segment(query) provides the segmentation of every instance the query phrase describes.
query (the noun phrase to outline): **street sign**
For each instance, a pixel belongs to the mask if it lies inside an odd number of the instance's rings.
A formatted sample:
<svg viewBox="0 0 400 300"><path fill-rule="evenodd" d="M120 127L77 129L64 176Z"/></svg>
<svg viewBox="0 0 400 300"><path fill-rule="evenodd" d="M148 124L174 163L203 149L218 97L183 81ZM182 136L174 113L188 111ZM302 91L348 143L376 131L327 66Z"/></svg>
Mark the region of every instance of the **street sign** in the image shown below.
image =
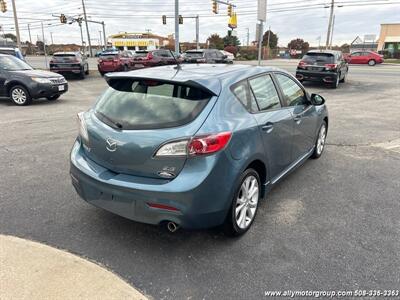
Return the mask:
<svg viewBox="0 0 400 300"><path fill-rule="evenodd" d="M257 8L258 15L257 19L262 21L265 22L266 20L267 2L267 0L258 0L258 10Z"/></svg>
<svg viewBox="0 0 400 300"><path fill-rule="evenodd" d="M368 34L364 35L364 41L375 41L376 39L376 34Z"/></svg>

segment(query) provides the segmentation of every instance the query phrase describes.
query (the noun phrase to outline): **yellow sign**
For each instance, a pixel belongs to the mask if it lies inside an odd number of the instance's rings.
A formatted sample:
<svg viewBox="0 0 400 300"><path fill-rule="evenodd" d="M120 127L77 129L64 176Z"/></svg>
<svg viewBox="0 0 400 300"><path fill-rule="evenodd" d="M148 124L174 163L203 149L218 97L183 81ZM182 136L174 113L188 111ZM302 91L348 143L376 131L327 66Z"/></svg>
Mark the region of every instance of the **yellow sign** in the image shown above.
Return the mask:
<svg viewBox="0 0 400 300"><path fill-rule="evenodd" d="M228 27L233 28L231 29L237 28L237 17L236 13L233 13L231 17L229 19Z"/></svg>

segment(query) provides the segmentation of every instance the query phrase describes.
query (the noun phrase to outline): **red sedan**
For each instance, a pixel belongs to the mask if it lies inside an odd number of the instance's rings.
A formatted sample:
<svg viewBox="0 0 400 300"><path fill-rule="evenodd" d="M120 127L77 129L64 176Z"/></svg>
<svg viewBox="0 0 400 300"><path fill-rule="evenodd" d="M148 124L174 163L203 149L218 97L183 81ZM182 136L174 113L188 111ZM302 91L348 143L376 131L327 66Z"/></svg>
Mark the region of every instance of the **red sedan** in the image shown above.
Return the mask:
<svg viewBox="0 0 400 300"><path fill-rule="evenodd" d="M356 51L358 52L354 52L347 56L347 59L350 64L367 64L371 66L374 66L375 64L379 64L384 62L383 56L375 52L371 51Z"/></svg>

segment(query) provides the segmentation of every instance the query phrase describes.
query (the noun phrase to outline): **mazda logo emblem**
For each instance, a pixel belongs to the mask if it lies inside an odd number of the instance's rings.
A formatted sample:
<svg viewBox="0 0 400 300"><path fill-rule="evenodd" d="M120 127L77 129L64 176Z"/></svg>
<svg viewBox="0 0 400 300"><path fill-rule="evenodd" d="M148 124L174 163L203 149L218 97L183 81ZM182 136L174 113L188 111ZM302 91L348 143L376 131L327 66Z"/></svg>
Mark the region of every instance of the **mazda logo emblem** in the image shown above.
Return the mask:
<svg viewBox="0 0 400 300"><path fill-rule="evenodd" d="M107 138L106 143L106 149L111 152L115 152L117 149L117 141L114 140L110 138Z"/></svg>

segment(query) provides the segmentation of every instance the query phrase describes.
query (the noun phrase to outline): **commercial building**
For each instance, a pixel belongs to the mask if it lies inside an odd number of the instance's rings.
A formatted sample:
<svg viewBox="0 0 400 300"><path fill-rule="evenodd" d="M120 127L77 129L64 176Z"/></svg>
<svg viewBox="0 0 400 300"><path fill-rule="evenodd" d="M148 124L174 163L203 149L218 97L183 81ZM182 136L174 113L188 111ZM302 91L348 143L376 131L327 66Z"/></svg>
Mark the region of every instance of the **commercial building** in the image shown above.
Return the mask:
<svg viewBox="0 0 400 300"><path fill-rule="evenodd" d="M379 38L378 43L378 51L382 51L385 55L391 57L400 58L400 23L390 23L388 24L381 24L381 29Z"/></svg>
<svg viewBox="0 0 400 300"><path fill-rule="evenodd" d="M152 50L157 49L161 47L166 47L169 45L173 45L174 43L172 36L165 37L156 35L149 33L130 33L124 32L126 33L120 33L112 35L108 37L108 43L113 45L112 46L121 50Z"/></svg>

